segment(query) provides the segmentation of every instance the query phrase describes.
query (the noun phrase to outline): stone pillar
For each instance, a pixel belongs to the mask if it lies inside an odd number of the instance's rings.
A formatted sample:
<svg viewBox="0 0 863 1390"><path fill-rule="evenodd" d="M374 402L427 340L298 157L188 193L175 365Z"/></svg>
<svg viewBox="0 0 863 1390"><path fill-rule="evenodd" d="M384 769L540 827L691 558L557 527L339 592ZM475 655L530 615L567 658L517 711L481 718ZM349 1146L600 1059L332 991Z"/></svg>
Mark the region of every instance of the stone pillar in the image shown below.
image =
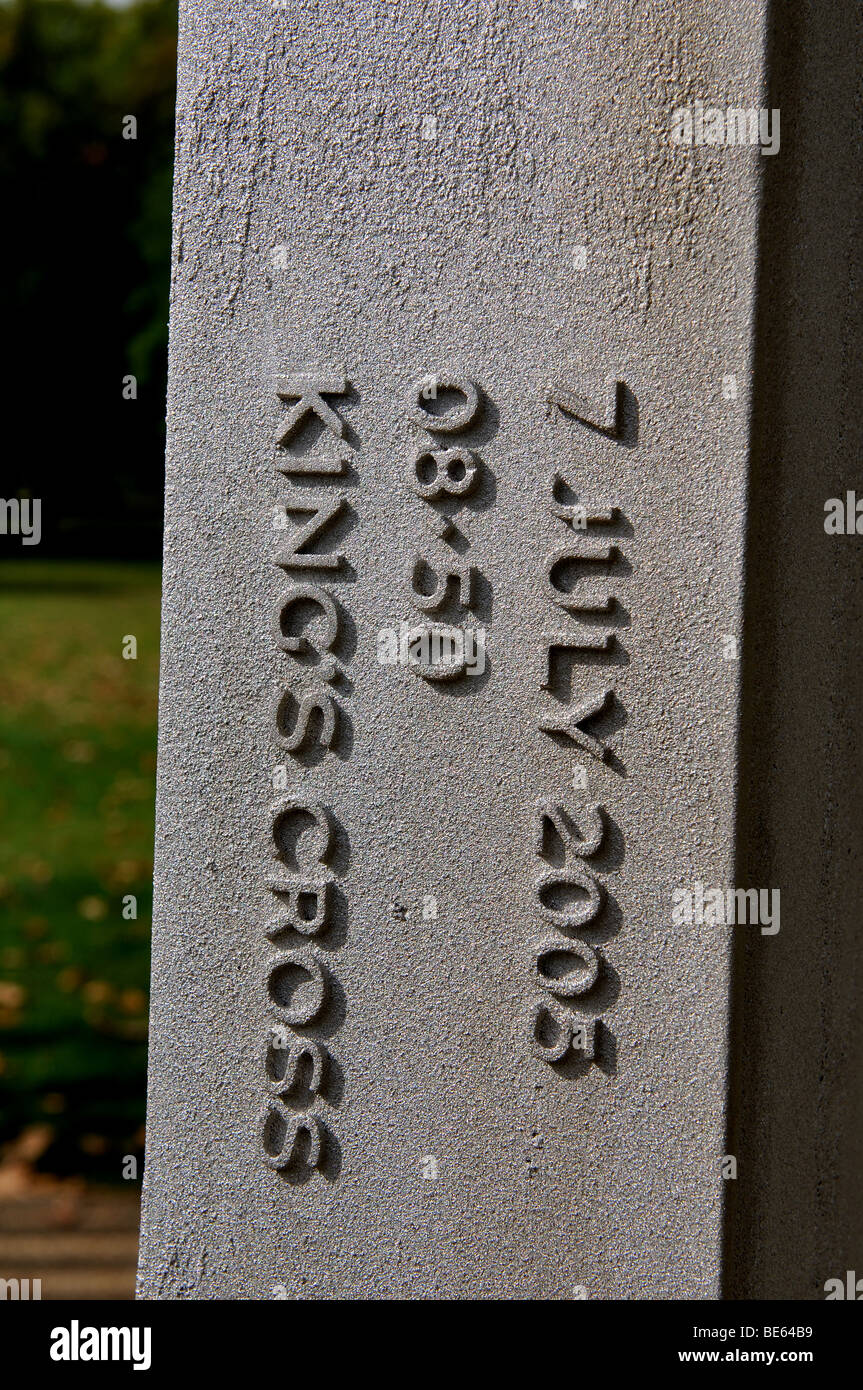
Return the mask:
<svg viewBox="0 0 863 1390"><path fill-rule="evenodd" d="M216 0L181 9L151 1062L140 1293L145 1298L715 1298L721 1293L732 944L741 930L704 912L704 892L734 887L745 525L755 340L759 194L769 153L706 142L705 109L764 107L764 4L416 3L266 5Z"/></svg>

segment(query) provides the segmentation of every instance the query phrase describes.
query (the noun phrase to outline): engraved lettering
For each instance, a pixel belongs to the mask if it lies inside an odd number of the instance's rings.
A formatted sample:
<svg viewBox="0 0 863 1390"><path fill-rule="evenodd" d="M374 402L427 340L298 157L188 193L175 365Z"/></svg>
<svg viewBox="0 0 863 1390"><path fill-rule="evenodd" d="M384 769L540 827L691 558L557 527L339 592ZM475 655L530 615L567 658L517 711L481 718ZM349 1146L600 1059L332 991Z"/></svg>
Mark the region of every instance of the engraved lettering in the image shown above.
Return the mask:
<svg viewBox="0 0 863 1390"><path fill-rule="evenodd" d="M617 556L616 546L599 543L589 544L585 541L577 548L572 546L552 552L546 562L549 596L556 603L571 612L606 613L612 611L615 605L614 595L599 597L592 593L575 595L575 579L569 587L565 587L566 578L583 565L611 564Z"/></svg>
<svg viewBox="0 0 863 1390"><path fill-rule="evenodd" d="M284 1097L303 1089L314 1095L319 1094L322 1088L326 1055L324 1049L312 1039L286 1035L284 1044L281 1038L273 1035L267 1042L265 1061L265 1070L271 1094Z"/></svg>
<svg viewBox="0 0 863 1390"><path fill-rule="evenodd" d="M285 952L274 960L269 967L267 977L267 988L272 1007L282 1022L294 1027L305 1026L317 1019L323 1008L327 992L327 982L324 967L315 954L309 949Z"/></svg>
<svg viewBox="0 0 863 1390"><path fill-rule="evenodd" d="M333 827L329 812L321 804L293 797L286 797L272 807L272 834L275 847L275 856L291 868L295 867L299 873L311 873L317 865L327 863L333 847Z"/></svg>
<svg viewBox="0 0 863 1390"><path fill-rule="evenodd" d="M536 982L551 993L567 998L580 996L589 992L595 984L599 973L599 959L594 949L580 939L547 937L534 946L534 968Z"/></svg>
<svg viewBox="0 0 863 1390"><path fill-rule="evenodd" d="M347 506L347 498L341 494L332 499L316 494L289 499L285 504L286 512L311 513L311 520L296 526L289 548L277 555L274 564L286 569L311 568L339 569L345 559L340 553L322 552L310 553L307 548L320 537L321 533Z"/></svg>
<svg viewBox="0 0 863 1390"><path fill-rule="evenodd" d="M419 451L416 455L410 469L410 482L415 492L426 501L434 501L446 496L463 497L470 495L476 488L479 479L480 465L476 456L470 450L452 448L448 449Z"/></svg>
<svg viewBox="0 0 863 1390"><path fill-rule="evenodd" d="M344 439L345 429L343 421L323 399L324 395L340 395L346 393L347 381L343 371L327 376L316 374L296 373L279 380L276 387L276 394L283 402L296 401L282 421L282 433L278 441L280 446L285 447L302 420L310 413L314 413L323 424L339 439Z"/></svg>
<svg viewBox="0 0 863 1390"><path fill-rule="evenodd" d="M468 378L437 372L432 377L423 379L412 388L409 409L409 418L415 424L429 431L455 433L464 431L474 420L479 406L479 395L476 385ZM438 414L428 409L424 402L431 400L437 402L441 395L452 392L464 396L463 403L453 405L448 409Z"/></svg>
<svg viewBox="0 0 863 1390"><path fill-rule="evenodd" d="M326 1141L335 1142L311 1107L322 1092L326 1051L320 1042L290 1034L286 1025L301 1028L324 1023L330 977L322 959L311 948L281 951L267 967L266 988L270 1009L281 1022L272 1027L264 1051L265 1083L271 1099L261 1129L262 1156L269 1166L284 1172L287 1181L301 1181L301 1173L321 1165ZM279 742L298 757L297 776L322 751L335 748L340 730L340 708L325 683L343 681L344 671L334 655L340 634L339 610L330 591L312 583L293 583L274 609L270 629L276 648L294 658L293 680L274 702L273 724ZM271 808L273 853L285 871L268 879L267 886L279 901L279 910L263 929L266 938L278 946L289 946L291 933L307 939L328 932L335 909L335 874L324 866L335 852L336 824L328 808L299 794L283 798ZM277 384L278 399L291 405L283 420L275 464L286 475L320 475L323 481L344 474L351 460L343 453L335 460L313 450L284 452L304 424L316 422L338 439L346 438L347 427L325 397L343 395L348 388L345 373L295 372ZM274 562L286 571L318 569L344 572L344 556L321 548L323 534L333 527L347 508L346 495L296 492L276 511L280 530L289 531L288 514L304 517ZM288 769L280 768L273 785L286 786Z"/></svg>
<svg viewBox="0 0 863 1390"><path fill-rule="evenodd" d="M542 732L564 734L580 747L600 761L604 761L609 756L610 750L602 741L587 733L583 725L604 711L614 692L610 686L588 696L577 704L563 723L548 720L542 721L539 726Z"/></svg>
<svg viewBox="0 0 863 1390"><path fill-rule="evenodd" d="M339 624L337 608L330 594L315 584L298 584L292 586L285 597L277 603L272 624L273 641L283 650L299 657L316 655L333 649L338 638ZM320 610L319 614L313 614L311 621L319 624L323 618L323 641L319 649L313 646L306 635L290 626L296 616L301 615L304 607Z"/></svg>
<svg viewBox="0 0 863 1390"><path fill-rule="evenodd" d="M534 907L545 921L553 923L562 936L547 937L534 948L534 978L548 993L567 999L589 993L598 978L602 959L590 945L572 934L598 919L606 900L605 888L584 861L599 853L605 836L606 812L597 804L581 809L577 821L563 806L543 798L535 804L535 848L540 858L556 867L543 871L536 883ZM584 584L583 570L602 566L609 568L623 558L615 544L584 537L548 554L545 563L546 597L572 615L609 614L617 608L616 596ZM574 389L569 382L553 382L546 391L547 400L592 429L622 443L634 443L638 425L631 396L616 378L609 378L597 389ZM588 1061L596 1060L599 1020L578 1020L558 1000L535 1002L529 1019L532 1054L549 1063L560 1062L572 1049ZM583 623L567 631L545 636L540 686L562 700L560 670L564 652L595 665L615 652L616 633ZM572 700L563 715L541 718L538 727L549 735L563 736L601 762L612 761L610 748L587 727L617 697L613 685L609 684ZM575 531L584 533L589 525L609 526L620 521L619 507L582 503L559 471L552 473L550 486L552 514ZM586 769L577 767L572 774L574 787L587 787Z"/></svg>
<svg viewBox="0 0 863 1390"><path fill-rule="evenodd" d="M262 1149L266 1162L272 1167L279 1170L297 1166L317 1167L320 1163L325 1141L325 1130L315 1114L297 1114L291 1111L277 1098L272 1098L262 1121Z"/></svg>
<svg viewBox="0 0 863 1390"><path fill-rule="evenodd" d="M297 698L290 689L279 698L276 717L277 736L282 746L292 753L318 741L321 747L331 749L336 744L338 707L330 693L321 687L306 690ZM292 732L288 728L289 710L294 710Z"/></svg>
<svg viewBox="0 0 863 1390"><path fill-rule="evenodd" d="M470 564L447 558L444 569L438 574L424 556L417 556L412 573L412 589L416 605L422 612L433 612L444 606L454 589L455 593L454 601L467 608L472 607L475 570Z"/></svg>
<svg viewBox="0 0 863 1390"><path fill-rule="evenodd" d="M551 690L555 687L554 676L555 652L567 650L575 652L592 652L609 651L614 643L614 633L604 630L584 628L579 628L570 633L546 634L543 639L546 649L546 674L541 683L541 689Z"/></svg>
<svg viewBox="0 0 863 1390"><path fill-rule="evenodd" d="M332 878L316 881L301 879L282 882L272 890L277 892L282 900L282 910L268 924L265 930L268 939L275 940L289 930L305 935L313 935L327 929L330 919Z"/></svg>

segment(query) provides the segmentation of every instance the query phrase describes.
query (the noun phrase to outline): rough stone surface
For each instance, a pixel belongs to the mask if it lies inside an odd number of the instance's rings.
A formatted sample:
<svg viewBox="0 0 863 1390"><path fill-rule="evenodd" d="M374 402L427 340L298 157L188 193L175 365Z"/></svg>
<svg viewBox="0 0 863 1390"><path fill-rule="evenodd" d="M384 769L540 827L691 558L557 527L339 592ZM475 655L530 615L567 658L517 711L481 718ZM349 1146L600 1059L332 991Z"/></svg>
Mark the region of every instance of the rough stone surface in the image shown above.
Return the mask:
<svg viewBox="0 0 863 1390"><path fill-rule="evenodd" d="M731 928L671 923L674 887L734 883L738 665L725 640L740 636L758 201L762 160L755 149L675 148L669 136L671 109L696 98L745 107L763 104L762 3L503 4L292 4L288 10L221 0L181 7L151 1066L140 1290L145 1298L397 1298L712 1298L720 1293ZM328 1130L320 1169L284 1174L262 1159L268 967L282 950L264 935L275 910L271 805L283 795L323 802L338 821L336 926L315 945L336 982L319 1023L302 1030L331 1054L329 1092L311 1105ZM489 631L487 674L443 684L378 660L379 630L418 618L409 571L419 545L436 554L431 508L406 481L413 450L431 436L410 422L411 384L438 372L471 377L484 394L477 426L454 440L481 455L483 482L455 519L481 577L474 620ZM591 804L608 808L607 835L592 862L609 902L584 935L602 957L597 989L574 1004L603 1023L595 1063L549 1064L530 1053L531 948L555 929L536 912L534 808L539 797L569 806L580 826ZM294 372L344 369L352 391L326 398L346 423L350 474L294 481L293 491L349 495L351 512L326 534L350 568L288 575L273 562L291 534L272 525L289 487L273 452L289 411L274 384ZM350 682L333 689L343 714L334 750L298 760L276 740L273 707L300 665L272 640L272 611L291 582L319 581L350 616L339 652ZM586 533L617 545L622 559L583 583L618 598L614 615L576 619L546 595L545 559L577 536L551 503L555 470L581 501L620 512ZM609 681L615 693L588 730L610 746L607 762L543 729ZM545 637L584 624L617 634L612 650L566 661L544 691ZM316 457L340 452L332 433L307 430L302 445ZM626 385L612 432L607 377ZM576 398L594 403L596 429L580 420ZM276 765L290 768L286 791L272 790ZM548 400L569 391L570 411Z"/></svg>

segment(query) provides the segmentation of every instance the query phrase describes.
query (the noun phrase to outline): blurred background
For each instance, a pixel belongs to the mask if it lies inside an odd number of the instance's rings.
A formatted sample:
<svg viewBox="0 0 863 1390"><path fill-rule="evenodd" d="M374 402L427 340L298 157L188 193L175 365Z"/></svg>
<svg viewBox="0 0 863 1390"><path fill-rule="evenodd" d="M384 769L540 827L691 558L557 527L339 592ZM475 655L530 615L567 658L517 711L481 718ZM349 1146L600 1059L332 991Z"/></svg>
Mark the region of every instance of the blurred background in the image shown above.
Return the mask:
<svg viewBox="0 0 863 1390"><path fill-rule="evenodd" d="M129 1297L133 1290L144 1117L156 731L165 395L177 5L160 0L114 5L73 0L0 0L0 178L9 242L2 291L7 360L0 504L0 1277L42 1278L42 1298Z"/></svg>

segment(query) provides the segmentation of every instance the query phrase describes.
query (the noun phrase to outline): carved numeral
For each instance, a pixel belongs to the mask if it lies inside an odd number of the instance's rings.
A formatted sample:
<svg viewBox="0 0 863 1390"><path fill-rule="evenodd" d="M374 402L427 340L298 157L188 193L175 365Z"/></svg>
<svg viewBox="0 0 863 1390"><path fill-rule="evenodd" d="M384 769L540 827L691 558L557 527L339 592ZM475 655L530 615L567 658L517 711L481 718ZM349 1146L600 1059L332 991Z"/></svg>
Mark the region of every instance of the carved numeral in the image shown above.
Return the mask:
<svg viewBox="0 0 863 1390"><path fill-rule="evenodd" d="M473 421L479 408L479 394L476 386L469 378L438 372L415 384L411 393L409 407L409 417L413 423L428 431L455 433L464 431ZM439 412L429 408L428 402L438 403L440 395L448 393L456 393L464 397L463 402L454 404L447 409Z"/></svg>
<svg viewBox="0 0 863 1390"><path fill-rule="evenodd" d="M471 608L473 601L475 568L469 564L448 557L439 574L424 556L418 555L415 561L412 576L412 587L414 602L422 612L432 612L442 608L450 597L466 608ZM431 590L419 586L428 581L430 577L432 586Z"/></svg>
<svg viewBox="0 0 863 1390"><path fill-rule="evenodd" d="M568 860L570 853L582 858L590 857L598 852L604 840L606 811L603 806L596 804L584 808L579 814L579 824L575 825L573 815L566 808L541 798L535 804L535 839L536 853L543 857L546 826L550 826L557 835L564 849L564 855ZM587 832L582 831L582 826L587 823ZM581 838L574 838L577 830Z"/></svg>
<svg viewBox="0 0 863 1390"><path fill-rule="evenodd" d="M463 497L470 495L476 488L479 479L480 465L476 456L467 449L452 449L419 451L411 464L409 480L414 491L426 501L434 501L446 496Z"/></svg>
<svg viewBox="0 0 863 1390"><path fill-rule="evenodd" d="M564 939L560 937L546 937L534 946L533 959L536 983L549 992L566 998L580 996L589 992L596 983L599 972L599 959L595 949L579 939Z"/></svg>
<svg viewBox="0 0 863 1390"><path fill-rule="evenodd" d="M542 1060L550 1063L561 1062L571 1050L582 1054L583 1058L588 1061L595 1060L598 1024L596 1019L583 1020L576 1017L554 999L536 1000L531 1011L529 1028L533 1054Z"/></svg>
<svg viewBox="0 0 863 1390"><path fill-rule="evenodd" d="M601 910L604 899L604 890L595 878L583 867L574 867L567 870L551 870L540 877L537 881L536 887L539 911L543 918L564 930L582 927L594 920Z"/></svg>

